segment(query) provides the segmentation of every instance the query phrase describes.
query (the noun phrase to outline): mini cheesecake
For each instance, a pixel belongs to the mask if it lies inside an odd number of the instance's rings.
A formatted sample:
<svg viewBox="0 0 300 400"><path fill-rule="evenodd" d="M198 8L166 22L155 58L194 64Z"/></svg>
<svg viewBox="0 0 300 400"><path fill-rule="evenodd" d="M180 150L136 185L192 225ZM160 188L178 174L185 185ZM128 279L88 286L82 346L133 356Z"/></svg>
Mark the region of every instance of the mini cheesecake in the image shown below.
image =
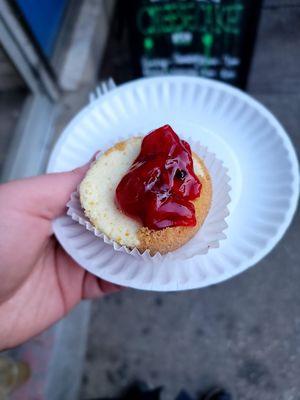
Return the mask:
<svg viewBox="0 0 300 400"><path fill-rule="evenodd" d="M137 248L141 253L149 249L151 256L158 252L162 254L176 250L192 238L202 225L209 211L212 197L212 188L210 175L203 162L197 154L191 153L192 167L195 181L199 188L199 195L192 194L193 199L189 201L189 209L195 213L192 217L187 211L187 217L179 215L179 220L174 213L170 214L170 208L174 209L172 202L169 208L167 216L161 217L165 195L172 196L172 188L166 187L166 182L172 182L173 187L177 188L176 195L174 189L174 202L179 201L179 208L175 208L175 214L177 209L184 214L185 210L183 201L179 198L190 183L189 181L181 183L178 179L184 180L184 173L180 172L179 177L172 171L174 160L178 162L177 156L171 160L166 158L158 158L162 170L162 161L166 164L169 174L165 179L164 183L159 186L153 182L153 171L155 170L157 180L162 179L158 167L151 170L151 178L145 183L145 176L149 177L149 168L144 172L149 163L155 162L155 155L143 160L139 160L144 139L140 137L134 137L122 142L118 143L104 153L92 164L79 188L81 204L87 217L96 229L102 232L112 240L130 249ZM124 185L123 190L132 197L130 201L136 201L136 206L129 212L125 207L119 192L122 196L122 181ZM140 176L146 192L140 193L134 193L137 186ZM129 173L137 174L128 181L124 181L124 177ZM155 213L150 213L148 208L155 204ZM159 191L163 191L163 197ZM133 212L137 209L137 215ZM147 200L151 197L151 201Z"/></svg>

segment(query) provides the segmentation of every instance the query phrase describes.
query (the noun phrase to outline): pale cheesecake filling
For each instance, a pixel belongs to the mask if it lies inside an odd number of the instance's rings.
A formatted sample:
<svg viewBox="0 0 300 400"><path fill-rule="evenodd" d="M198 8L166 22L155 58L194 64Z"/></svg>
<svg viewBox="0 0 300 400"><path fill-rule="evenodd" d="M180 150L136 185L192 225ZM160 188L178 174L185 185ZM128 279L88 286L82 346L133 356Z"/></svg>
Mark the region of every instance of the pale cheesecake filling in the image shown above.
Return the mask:
<svg viewBox="0 0 300 400"><path fill-rule="evenodd" d="M142 138L133 138L117 145L99 157L89 170L86 176L80 185L80 200L86 214L94 226L110 238L122 245L133 248L138 247L139 243L137 232L141 225L136 221L120 212L115 205L115 191L117 186L122 178L128 171L130 167L139 154L141 146ZM194 167L195 173L199 176L204 178L204 171L199 161L193 156Z"/></svg>

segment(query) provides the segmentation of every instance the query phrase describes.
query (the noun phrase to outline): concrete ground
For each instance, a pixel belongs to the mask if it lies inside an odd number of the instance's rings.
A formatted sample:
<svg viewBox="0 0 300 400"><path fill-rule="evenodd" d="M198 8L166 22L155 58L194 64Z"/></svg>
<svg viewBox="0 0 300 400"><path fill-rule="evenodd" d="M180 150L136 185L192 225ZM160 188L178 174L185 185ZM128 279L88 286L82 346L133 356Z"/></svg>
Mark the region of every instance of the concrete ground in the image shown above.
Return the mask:
<svg viewBox="0 0 300 400"><path fill-rule="evenodd" d="M1 174L3 166L5 162L14 133L19 118L22 111L22 108L27 94L25 90L8 90L4 91L0 91L0 118L1 122L0 127L0 182L1 180Z"/></svg>
<svg viewBox="0 0 300 400"><path fill-rule="evenodd" d="M299 212L285 237L271 254L256 266L239 276L216 286L190 292L163 294L126 290L93 303L85 365L80 398L85 399L114 396L134 379L143 379L153 386L164 385L163 400L172 400L180 388L184 387L195 394L217 384L228 387L238 400L300 400L300 254L299 245L300 217ZM264 5L249 88L250 93L272 110L289 132L299 152L300 148L300 79L299 75L300 55L300 1L266 0Z"/></svg>

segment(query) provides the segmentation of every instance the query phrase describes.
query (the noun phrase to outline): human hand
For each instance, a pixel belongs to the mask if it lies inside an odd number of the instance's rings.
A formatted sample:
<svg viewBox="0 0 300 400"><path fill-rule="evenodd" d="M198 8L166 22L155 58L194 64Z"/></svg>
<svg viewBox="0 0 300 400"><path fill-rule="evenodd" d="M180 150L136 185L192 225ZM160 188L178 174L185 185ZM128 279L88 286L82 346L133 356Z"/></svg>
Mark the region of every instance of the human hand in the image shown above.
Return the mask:
<svg viewBox="0 0 300 400"><path fill-rule="evenodd" d="M120 287L102 280L82 269L76 263L62 248L53 236L51 224L52 220L65 212L65 206L70 196L84 176L89 166L87 165L70 172L45 175L11 182L0 186L0 349L16 346L45 329L68 313L73 307L83 299L100 297L107 293L117 291Z"/></svg>

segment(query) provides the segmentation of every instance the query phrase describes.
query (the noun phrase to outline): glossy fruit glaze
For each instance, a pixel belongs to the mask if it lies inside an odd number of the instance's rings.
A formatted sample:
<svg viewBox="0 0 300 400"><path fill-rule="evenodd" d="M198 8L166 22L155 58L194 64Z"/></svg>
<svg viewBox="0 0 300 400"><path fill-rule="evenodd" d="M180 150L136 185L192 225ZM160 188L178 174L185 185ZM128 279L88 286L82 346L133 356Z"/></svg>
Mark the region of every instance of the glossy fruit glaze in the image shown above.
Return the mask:
<svg viewBox="0 0 300 400"><path fill-rule="evenodd" d="M169 125L164 125L145 136L142 142L140 153L125 176L121 180L116 189L116 204L122 212L132 218L141 222L143 226L156 230L168 227L185 226L196 226L195 208L192 201L200 196L201 184L193 169L193 161L190 146L186 141L180 139Z"/></svg>

